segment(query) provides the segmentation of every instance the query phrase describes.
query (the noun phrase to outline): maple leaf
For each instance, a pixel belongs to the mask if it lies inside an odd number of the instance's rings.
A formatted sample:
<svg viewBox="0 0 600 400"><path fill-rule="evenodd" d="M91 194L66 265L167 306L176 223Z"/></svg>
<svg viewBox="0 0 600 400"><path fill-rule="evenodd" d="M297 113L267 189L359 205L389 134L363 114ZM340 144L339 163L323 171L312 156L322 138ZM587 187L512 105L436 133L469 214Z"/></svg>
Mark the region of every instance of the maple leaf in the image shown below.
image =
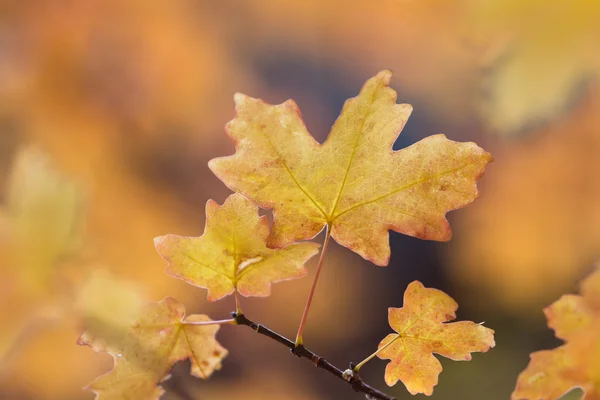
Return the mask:
<svg viewBox="0 0 600 400"><path fill-rule="evenodd" d="M108 373L100 377L86 388L96 393L96 400L124 400L128 399L151 400L157 399L164 392L158 386L168 375L171 368L175 362L189 358L191 362L191 375L202 378L207 378L216 370L220 369L222 359L229 353L216 341L215 336L219 329L219 325L194 325L194 323L205 323L211 321L206 315L191 315L185 318L185 307L171 297L150 305L142 311L136 321L116 340L115 334L109 342L87 330L78 341L78 345L87 345L97 352L108 352L114 357L115 363L113 369Z"/></svg>
<svg viewBox="0 0 600 400"><path fill-rule="evenodd" d="M405 290L403 308L389 308L389 324L397 333L388 335L379 343L377 356L382 359L390 359L385 371L385 381L390 387L400 379L411 394L423 393L430 396L438 380L438 376L442 370L442 366L432 353L440 354L453 360L471 360L471 352L485 352L495 346L494 331L479 324L469 321L445 323L456 318L455 312L458 306L450 296L436 289L426 288L418 281L413 281Z"/></svg>
<svg viewBox="0 0 600 400"><path fill-rule="evenodd" d="M584 280L581 287L581 295L565 295L544 310L548 322L548 326L554 330L557 337L563 339L566 343L552 350L545 350L532 353L530 362L525 370L519 376L516 387L511 398L515 400L556 400L577 386L585 391L584 400L595 400L600 399L600 343L597 332L600 328L600 268Z"/></svg>
<svg viewBox="0 0 600 400"><path fill-rule="evenodd" d="M130 326L143 309L146 303L139 288L132 283L118 278L108 271L103 269L95 269L78 287L78 292L73 299L73 307L85 325L89 334L109 340L116 335L120 335L122 330Z"/></svg>
<svg viewBox="0 0 600 400"><path fill-rule="evenodd" d="M225 126L236 145L236 154L209 161L210 169L230 188L245 195L263 207L274 210L274 226L268 241L269 247L281 247L299 240L313 238L327 224L333 238L339 243L378 265L387 265L390 254L388 229L424 239L444 241L451 239L451 231L445 216L446 212L470 204L477 196L476 182L492 159L491 155L472 143L459 143L449 140L442 134L431 136L403 150L393 151L392 146L413 108L407 104L396 104L396 92L388 87L391 76L391 71L383 71L366 82L358 96L347 101L326 142L320 146L308 132L295 102L289 100L279 105L272 105L239 93L235 97L237 116Z"/></svg>
<svg viewBox="0 0 600 400"><path fill-rule="evenodd" d="M25 148L18 154L8 186L7 200L5 209L0 211L5 213L6 230L14 261L6 265L7 269L14 268L9 273L20 275L23 282L37 289L48 286L48 276L52 274L60 262L74 253L79 244L78 238L80 219L80 193L75 184L53 168L48 158L40 151L34 148Z"/></svg>
<svg viewBox="0 0 600 400"><path fill-rule="evenodd" d="M264 297L270 295L270 286L272 282L296 278L307 274L303 264L318 252L320 245L313 243L302 243L290 245L282 249L270 249L266 247L266 240L269 234L268 222L265 216L258 217L258 208L250 201L241 195L233 193L222 206L210 199L206 206L206 225L204 234L200 237L185 237L174 235L166 235L155 239L155 245L160 255L168 262L167 273L194 285L208 289L208 300L213 301L228 295L237 290L241 295Z"/></svg>

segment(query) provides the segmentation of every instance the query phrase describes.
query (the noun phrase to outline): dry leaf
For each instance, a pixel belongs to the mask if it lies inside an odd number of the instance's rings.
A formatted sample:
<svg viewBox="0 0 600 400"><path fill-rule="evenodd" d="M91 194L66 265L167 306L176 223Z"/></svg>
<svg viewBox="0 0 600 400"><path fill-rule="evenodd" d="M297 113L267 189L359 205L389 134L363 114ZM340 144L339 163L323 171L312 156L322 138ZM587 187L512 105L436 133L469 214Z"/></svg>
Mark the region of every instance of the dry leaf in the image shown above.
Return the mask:
<svg viewBox="0 0 600 400"><path fill-rule="evenodd" d="M282 249L273 250L266 247L266 240L269 234L267 217L259 217L258 208L247 199L238 194L232 194L221 207L216 202L209 200L206 206L206 226L204 235L200 237L185 237L174 235L166 235L155 239L155 244L159 254L169 262L167 273L191 284L208 289L208 299L213 302L236 291L243 295L264 297L270 295L272 282L296 278L307 274L303 264L318 252L319 245L314 243L305 243L293 244Z"/></svg>
<svg viewBox="0 0 600 400"><path fill-rule="evenodd" d="M214 159L209 162L209 167L228 187L249 197L263 207L274 210L274 227L268 242L269 246L280 247L299 240L313 238L327 224L335 240L378 265L387 265L390 254L388 229L424 239L445 241L450 239L451 231L445 216L446 212L470 204L477 196L476 182L492 159L490 155L473 143L459 143L448 140L444 135L431 136L403 150L393 151L392 146L412 110L409 104L396 104L396 92L388 87L391 77L391 71L383 71L367 81L358 96L347 101L326 142L320 146L308 132L293 100L274 106L241 94L235 96L237 116L227 125L227 131L235 142L237 152L232 156Z"/></svg>
<svg viewBox="0 0 600 400"><path fill-rule="evenodd" d="M581 296L575 295L565 295L544 310L548 322L548 326L554 330L557 337L564 340L565 344L552 350L545 350L532 353L529 365L519 376L516 387L512 395L513 400L556 400L576 386L585 391L584 400L595 400L600 399L600 388L597 383L600 382L600 340L598 334L600 326L600 269L598 269L584 281L581 290Z"/></svg>
<svg viewBox="0 0 600 400"><path fill-rule="evenodd" d="M119 339L108 341L87 331L79 339L78 344L91 346L96 352L108 352L114 357L115 363L113 369L93 382L88 388L97 394L96 400L124 400L128 399L155 400L164 392L157 385L167 377L171 368L175 362L189 358L191 362L191 375L202 378L207 378L216 370L220 369L222 360L228 353L214 338L220 325L194 325L194 322L207 322L211 319L204 315L191 315L184 319L185 313L184 306L170 297L151 305L141 312L139 317Z"/></svg>
<svg viewBox="0 0 600 400"><path fill-rule="evenodd" d="M389 324L397 333L388 335L379 345L378 357L391 360L385 371L385 381L390 387L400 379L411 394L423 393L430 396L438 380L438 376L443 369L440 363L432 354L439 354L454 360L471 360L471 352L487 352L490 348L495 346L494 331L479 324L469 321L445 323L456 318L455 312L458 307L457 303L446 294L436 289L426 288L418 281L413 281L405 291L403 308L389 308Z"/></svg>

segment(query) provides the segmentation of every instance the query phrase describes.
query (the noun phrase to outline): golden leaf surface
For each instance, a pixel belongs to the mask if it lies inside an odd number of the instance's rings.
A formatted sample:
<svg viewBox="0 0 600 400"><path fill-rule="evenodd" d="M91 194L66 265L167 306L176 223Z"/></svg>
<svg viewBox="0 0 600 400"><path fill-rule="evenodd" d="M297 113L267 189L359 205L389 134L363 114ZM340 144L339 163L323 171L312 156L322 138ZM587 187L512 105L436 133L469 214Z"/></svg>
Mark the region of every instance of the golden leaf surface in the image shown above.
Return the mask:
<svg viewBox="0 0 600 400"><path fill-rule="evenodd" d="M388 335L380 343L378 357L382 359L390 359L385 371L385 381L390 387L401 380L411 394L423 393L430 396L438 380L438 376L442 370L441 364L432 353L440 354L453 360L471 360L471 352L485 352L495 346L494 331L479 324L469 321L445 323L456 318L455 312L458 307L457 303L448 295L436 289L426 288L418 281L414 281L405 290L403 308L389 308L389 324L397 333Z"/></svg>
<svg viewBox="0 0 600 400"><path fill-rule="evenodd" d="M531 359L527 367L519 376L516 387L512 395L512 400L551 400L558 399L572 389L578 387L585 391L584 400L600 400L600 340L598 334L600 327L600 269L597 270L584 280L581 287L581 295L565 295L544 310L548 322L548 326L554 330L557 337L564 340L566 344L554 349L535 352L531 354Z"/></svg>
<svg viewBox="0 0 600 400"><path fill-rule="evenodd" d="M241 295L264 297L269 296L271 283L300 277L306 274L304 263L318 252L319 245L314 243L305 243L293 244L281 249L269 249L266 245L269 229L266 217L259 217L257 206L240 194L232 194L221 207L216 202L209 200L206 206L206 225L204 234L200 237L185 237L174 235L166 235L155 239L155 245L160 255L168 261L167 273L194 285L208 289L208 300L213 301L224 297L237 290Z"/></svg>
<svg viewBox="0 0 600 400"><path fill-rule="evenodd" d="M476 182L492 159L491 155L472 143L460 143L449 140L442 134L431 136L403 150L393 151L392 146L413 109L409 104L396 104L396 92L388 87L391 77L391 71L383 71L366 82L358 96L346 102L325 143L321 145L307 131L296 103L290 100L278 105L272 105L239 93L235 95L237 116L227 124L226 130L236 144L236 154L209 161L210 169L230 188L245 195L263 207L274 210L274 226L268 241L270 247L281 247L299 240L312 238L328 225L334 240L378 265L387 265L390 255L388 229L423 239L445 241L450 239L451 231L445 216L446 212L469 204L478 196Z"/></svg>
<svg viewBox="0 0 600 400"><path fill-rule="evenodd" d="M112 340L108 341L87 331L79 339L78 344L87 345L97 352L108 352L114 357L115 363L113 369L93 382L88 388L97 395L96 400L124 400L128 399L157 400L164 390L157 386L167 377L171 368L175 362L189 358L191 362L191 375L202 378L207 378L216 370L220 369L222 359L229 353L216 341L215 336L219 329L219 325L194 325L194 323L212 321L205 315L191 315L185 318L185 309L183 305L172 298L167 298L145 308L134 323L116 340L117 335L112 335Z"/></svg>

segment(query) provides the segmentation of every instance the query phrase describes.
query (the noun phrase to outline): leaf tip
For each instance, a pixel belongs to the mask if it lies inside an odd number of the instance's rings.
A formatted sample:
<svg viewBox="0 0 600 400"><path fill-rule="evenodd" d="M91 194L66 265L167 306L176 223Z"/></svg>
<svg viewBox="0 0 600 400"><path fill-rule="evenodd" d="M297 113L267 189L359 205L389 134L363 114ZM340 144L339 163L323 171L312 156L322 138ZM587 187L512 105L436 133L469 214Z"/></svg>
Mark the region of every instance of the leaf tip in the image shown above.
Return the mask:
<svg viewBox="0 0 600 400"><path fill-rule="evenodd" d="M390 253L389 251L383 255L377 255L376 257L368 258L368 260L372 262L374 264L381 267L387 267L389 263L390 259Z"/></svg>
<svg viewBox="0 0 600 400"><path fill-rule="evenodd" d="M386 86L389 86L391 79L392 75L392 71L388 69L378 72L375 78L375 79L381 82Z"/></svg>
<svg viewBox="0 0 600 400"><path fill-rule="evenodd" d="M233 294L236 289L235 287L232 287L230 291L226 292L214 293L214 291L209 288L207 288L207 300L210 302L214 302L222 299L229 296L229 295Z"/></svg>
<svg viewBox="0 0 600 400"><path fill-rule="evenodd" d="M221 207L215 200L211 199L209 199L206 204L205 206L205 210L206 220L208 221L209 217L210 219L214 213L217 209Z"/></svg>
<svg viewBox="0 0 600 400"><path fill-rule="evenodd" d="M207 164L210 170L218 177L217 173L218 171L218 161L223 157L217 157L209 160ZM226 128L227 130L227 125Z"/></svg>
<svg viewBox="0 0 600 400"><path fill-rule="evenodd" d="M239 106L243 105L247 100L248 98L248 96L242 93L238 92L235 92L233 97L236 108Z"/></svg>
<svg viewBox="0 0 600 400"><path fill-rule="evenodd" d="M79 337L76 342L77 345L82 346L88 346L89 344L86 332L83 332Z"/></svg>
<svg viewBox="0 0 600 400"><path fill-rule="evenodd" d="M162 235L164 236L158 236L153 239L153 242L156 249L160 251L160 247L161 249L164 244L164 241L166 237L166 236Z"/></svg>

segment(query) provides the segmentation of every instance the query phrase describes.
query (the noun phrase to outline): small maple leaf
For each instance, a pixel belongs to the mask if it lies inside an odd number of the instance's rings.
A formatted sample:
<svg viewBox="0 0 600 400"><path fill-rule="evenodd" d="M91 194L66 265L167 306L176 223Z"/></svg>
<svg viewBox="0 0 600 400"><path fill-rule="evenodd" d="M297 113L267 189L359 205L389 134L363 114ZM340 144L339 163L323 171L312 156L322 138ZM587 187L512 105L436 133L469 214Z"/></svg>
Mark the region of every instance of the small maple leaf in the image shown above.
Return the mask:
<svg viewBox="0 0 600 400"><path fill-rule="evenodd" d="M213 301L228 295L237 290L241 295L264 297L270 295L270 286L272 282L296 278L307 274L303 264L318 252L320 245L313 243L302 243L290 245L282 249L269 249L266 245L269 229L266 217L258 217L258 207L241 195L233 193L222 206L209 199L206 206L206 225L204 234L200 237L185 237L174 235L166 235L155 239L155 245L160 255L168 261L167 273L194 285L208 289L208 300Z"/></svg>
<svg viewBox="0 0 600 400"><path fill-rule="evenodd" d="M378 356L382 359L390 359L385 371L385 381L390 387L400 379L411 394L423 393L430 396L438 380L438 376L442 370L442 366L432 353L440 354L453 360L471 360L471 352L485 352L495 345L494 331L479 324L469 321L445 323L456 318L455 313L458 305L450 296L436 289L426 288L418 281L414 281L405 290L403 308L389 308L389 324L397 333L388 335L380 342Z"/></svg>
<svg viewBox="0 0 600 400"><path fill-rule="evenodd" d="M133 324L118 337L112 334L110 342L89 331L84 332L78 341L78 345L87 345L97 352L108 352L114 357L115 363L112 370L99 378L86 388L97 394L96 400L156 400L164 391L157 385L164 380L175 362L188 358L191 362L191 375L202 378L207 378L216 370L220 369L222 359L229 353L214 339L220 325L194 325L194 323L211 321L209 317L202 315L190 315L186 319L184 306L172 298L167 298L145 308Z"/></svg>
<svg viewBox="0 0 600 400"><path fill-rule="evenodd" d="M566 343L554 349L535 352L531 354L531 359L527 367L519 376L516 387L512 395L512 400L556 400L577 386L585 391L584 399L589 400L600 399L600 342L598 334L600 327L600 268L582 282L581 295L565 295L544 310L548 322L548 326L554 330L557 337L563 339Z"/></svg>
<svg viewBox="0 0 600 400"><path fill-rule="evenodd" d="M326 142L321 146L307 131L295 102L289 100L279 105L272 105L239 93L235 97L237 116L225 126L236 146L235 155L210 160L209 167L228 187L247 196L262 207L274 210L274 226L268 241L269 247L281 247L293 242L312 238L328 225L333 239L378 265L387 265L390 254L388 229L424 239L444 241L451 239L451 231L445 216L446 212L470 204L477 196L476 182L492 159L491 155L472 143L457 143L440 134L429 137L403 150L393 151L392 146L413 109L409 104L396 104L396 92L388 87L391 77L391 71L383 71L366 82L358 96L347 101Z"/></svg>

